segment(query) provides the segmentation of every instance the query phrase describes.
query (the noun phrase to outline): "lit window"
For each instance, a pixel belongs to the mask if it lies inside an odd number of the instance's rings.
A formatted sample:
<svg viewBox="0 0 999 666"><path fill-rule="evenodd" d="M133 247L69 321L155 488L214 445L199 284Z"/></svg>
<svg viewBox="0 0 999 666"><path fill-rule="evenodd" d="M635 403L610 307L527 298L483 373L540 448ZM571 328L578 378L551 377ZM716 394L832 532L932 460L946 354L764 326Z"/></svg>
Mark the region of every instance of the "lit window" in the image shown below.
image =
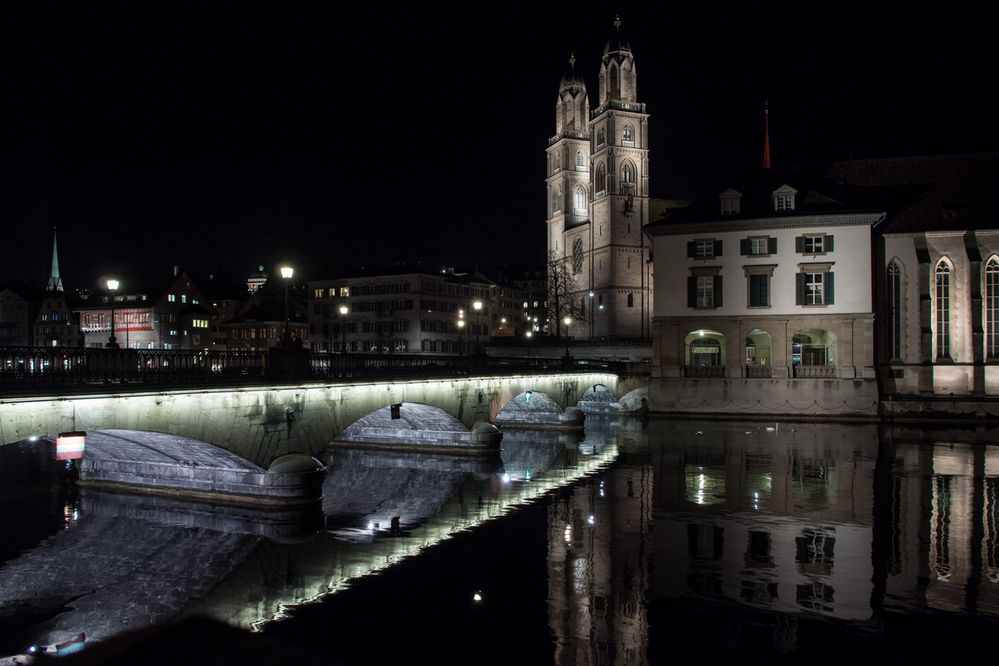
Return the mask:
<svg viewBox="0 0 999 666"><path fill-rule="evenodd" d="M575 211L577 215L585 215L587 211L587 202L586 193L583 187L579 186L576 190L575 195Z"/></svg>
<svg viewBox="0 0 999 666"><path fill-rule="evenodd" d="M181 302L183 303L187 303L187 296L186 294L182 294L181 297Z"/></svg>
<svg viewBox="0 0 999 666"><path fill-rule="evenodd" d="M986 343L986 358L993 359L999 357L999 259L993 257L987 262L985 274L985 321Z"/></svg>
<svg viewBox="0 0 999 666"><path fill-rule="evenodd" d="M794 195L790 194L780 194L775 196L774 201L774 206L776 211L790 211L794 210Z"/></svg>
<svg viewBox="0 0 999 666"><path fill-rule="evenodd" d="M824 277L825 273L805 273L805 305L820 305L825 303Z"/></svg>
<svg viewBox="0 0 999 666"><path fill-rule="evenodd" d="M949 264L942 259L935 270L935 309L936 321L935 331L936 335L935 348L937 360L951 359L950 308L950 282L951 270Z"/></svg>
<svg viewBox="0 0 999 666"><path fill-rule="evenodd" d="M768 249L768 238L752 238L750 241L750 255L765 255L769 254Z"/></svg>
<svg viewBox="0 0 999 666"><path fill-rule="evenodd" d="M171 329L169 334L172 336L176 336L178 335L178 331L175 329Z"/></svg>
<svg viewBox="0 0 999 666"><path fill-rule="evenodd" d="M350 295L350 289L347 287L341 287L340 290L340 297L349 297Z"/></svg>
<svg viewBox="0 0 999 666"><path fill-rule="evenodd" d="M698 276L696 284L697 291L696 294L696 307L701 308L709 308L714 307L714 276Z"/></svg>
<svg viewBox="0 0 999 666"><path fill-rule="evenodd" d="M176 298L175 294L168 294L168 301L171 302L176 302Z"/></svg>
<svg viewBox="0 0 999 666"><path fill-rule="evenodd" d="M624 145L629 146L634 145L634 131L632 125L626 124L623 129L622 137Z"/></svg>
<svg viewBox="0 0 999 666"><path fill-rule="evenodd" d="M575 159L575 165L577 169L581 169L585 168L585 159L583 155L582 151L577 151Z"/></svg>

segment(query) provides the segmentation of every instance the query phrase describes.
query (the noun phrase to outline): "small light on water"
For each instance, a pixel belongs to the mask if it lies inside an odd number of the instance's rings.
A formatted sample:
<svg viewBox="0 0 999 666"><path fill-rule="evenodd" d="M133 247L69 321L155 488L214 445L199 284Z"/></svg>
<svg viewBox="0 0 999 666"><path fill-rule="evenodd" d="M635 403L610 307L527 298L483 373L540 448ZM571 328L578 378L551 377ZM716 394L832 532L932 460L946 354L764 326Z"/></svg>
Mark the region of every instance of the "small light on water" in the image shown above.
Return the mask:
<svg viewBox="0 0 999 666"><path fill-rule="evenodd" d="M374 528L374 524L373 522L369 522L367 526L368 531L369 530L373 530Z"/></svg>
<svg viewBox="0 0 999 666"><path fill-rule="evenodd" d="M33 435L28 438L29 443L30 442L35 442L39 440L38 436Z"/></svg>
<svg viewBox="0 0 999 666"><path fill-rule="evenodd" d="M502 482L505 483L509 483L511 479L509 474L505 472L502 476Z"/></svg>

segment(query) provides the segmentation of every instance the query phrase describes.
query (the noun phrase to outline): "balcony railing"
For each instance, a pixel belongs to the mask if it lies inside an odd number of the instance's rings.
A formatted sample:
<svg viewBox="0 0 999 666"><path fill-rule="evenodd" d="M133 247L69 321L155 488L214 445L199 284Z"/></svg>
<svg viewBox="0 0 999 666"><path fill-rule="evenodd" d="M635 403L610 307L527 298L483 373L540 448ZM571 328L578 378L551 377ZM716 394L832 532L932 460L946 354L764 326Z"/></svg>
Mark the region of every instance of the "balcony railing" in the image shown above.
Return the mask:
<svg viewBox="0 0 999 666"><path fill-rule="evenodd" d="M746 372L745 376L748 378L771 378L772 375L771 366L767 365L748 365L746 368Z"/></svg>
<svg viewBox="0 0 999 666"><path fill-rule="evenodd" d="M800 378L832 379L837 377L837 370L836 366L819 366L795 365L793 368L793 378Z"/></svg>
<svg viewBox="0 0 999 666"><path fill-rule="evenodd" d="M725 378L725 367L720 365L710 366L691 366L687 365L685 369L685 377L692 378Z"/></svg>

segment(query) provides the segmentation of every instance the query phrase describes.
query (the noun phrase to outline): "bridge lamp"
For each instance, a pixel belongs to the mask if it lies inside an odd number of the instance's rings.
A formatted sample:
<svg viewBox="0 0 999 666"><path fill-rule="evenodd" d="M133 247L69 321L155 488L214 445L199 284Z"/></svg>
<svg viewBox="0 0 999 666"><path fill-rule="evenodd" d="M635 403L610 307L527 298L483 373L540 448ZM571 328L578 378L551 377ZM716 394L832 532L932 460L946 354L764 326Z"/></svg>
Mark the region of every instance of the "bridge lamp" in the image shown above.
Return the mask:
<svg viewBox="0 0 999 666"><path fill-rule="evenodd" d="M479 338L481 326L481 313L483 306L482 300L475 300L472 305L476 315L476 353L479 353Z"/></svg>
<svg viewBox="0 0 999 666"><path fill-rule="evenodd" d="M110 278L106 280L106 287L110 293L110 301L111 305L110 312L110 328L109 339L105 346L108 348L119 348L119 345L116 340L115 335L115 327L114 308L115 292L119 289L120 283L117 279Z"/></svg>
<svg viewBox="0 0 999 666"><path fill-rule="evenodd" d="M465 320L460 317L456 323L459 333L459 355L463 355L463 332L465 325ZM459 317L463 316L463 312L459 312Z"/></svg>
<svg viewBox="0 0 999 666"><path fill-rule="evenodd" d="M345 322L342 322L338 328L338 332L342 335L343 340L342 341L341 353L346 353L346 327ZM346 304L341 304L338 309L340 316L345 319L349 313L349 308Z"/></svg>
<svg viewBox="0 0 999 666"><path fill-rule="evenodd" d="M533 334L532 331L528 330L525 334L525 337L529 339L531 338Z"/></svg>
<svg viewBox="0 0 999 666"><path fill-rule="evenodd" d="M285 281L285 321L284 342L286 346L290 346L290 331L289 316L288 293L288 285L294 274L294 269L290 266L284 265L279 268L280 275Z"/></svg>

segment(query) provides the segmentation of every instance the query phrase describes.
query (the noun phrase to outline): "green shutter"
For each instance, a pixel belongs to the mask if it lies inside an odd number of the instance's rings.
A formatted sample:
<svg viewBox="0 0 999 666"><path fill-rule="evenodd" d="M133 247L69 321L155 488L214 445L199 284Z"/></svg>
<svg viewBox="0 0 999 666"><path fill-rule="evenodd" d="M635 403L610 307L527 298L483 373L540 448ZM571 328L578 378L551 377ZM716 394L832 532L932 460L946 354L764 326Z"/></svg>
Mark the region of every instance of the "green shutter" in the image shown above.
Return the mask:
<svg viewBox="0 0 999 666"><path fill-rule="evenodd" d="M768 253L772 255L777 254L777 241L776 237L768 237Z"/></svg>
<svg viewBox="0 0 999 666"><path fill-rule="evenodd" d="M800 272L795 275L796 283L796 305L805 305L805 274Z"/></svg>
<svg viewBox="0 0 999 666"><path fill-rule="evenodd" d="M714 307L722 307L723 303L722 298L722 276L716 274L713 278L713 289Z"/></svg>
<svg viewBox="0 0 999 666"><path fill-rule="evenodd" d="M796 253L805 253L805 240L804 236L799 236L795 238L795 249Z"/></svg>
<svg viewBox="0 0 999 666"><path fill-rule="evenodd" d="M696 290L697 288L696 277L690 275L687 279L688 307L696 307Z"/></svg>
<svg viewBox="0 0 999 666"><path fill-rule="evenodd" d="M833 235L826 235L825 238L825 252L832 252L834 249L834 239Z"/></svg>
<svg viewBox="0 0 999 666"><path fill-rule="evenodd" d="M740 254L744 256L749 256L751 253L751 242L749 238L745 239L740 239Z"/></svg>
<svg viewBox="0 0 999 666"><path fill-rule="evenodd" d="M696 242L692 241L687 241L687 257L695 257L696 253Z"/></svg>
<svg viewBox="0 0 999 666"><path fill-rule="evenodd" d="M716 239L713 243L714 257L718 257L722 256L722 241Z"/></svg>
<svg viewBox="0 0 999 666"><path fill-rule="evenodd" d="M831 271L824 274L823 282L824 280L824 288L825 304L834 304L834 275Z"/></svg>

